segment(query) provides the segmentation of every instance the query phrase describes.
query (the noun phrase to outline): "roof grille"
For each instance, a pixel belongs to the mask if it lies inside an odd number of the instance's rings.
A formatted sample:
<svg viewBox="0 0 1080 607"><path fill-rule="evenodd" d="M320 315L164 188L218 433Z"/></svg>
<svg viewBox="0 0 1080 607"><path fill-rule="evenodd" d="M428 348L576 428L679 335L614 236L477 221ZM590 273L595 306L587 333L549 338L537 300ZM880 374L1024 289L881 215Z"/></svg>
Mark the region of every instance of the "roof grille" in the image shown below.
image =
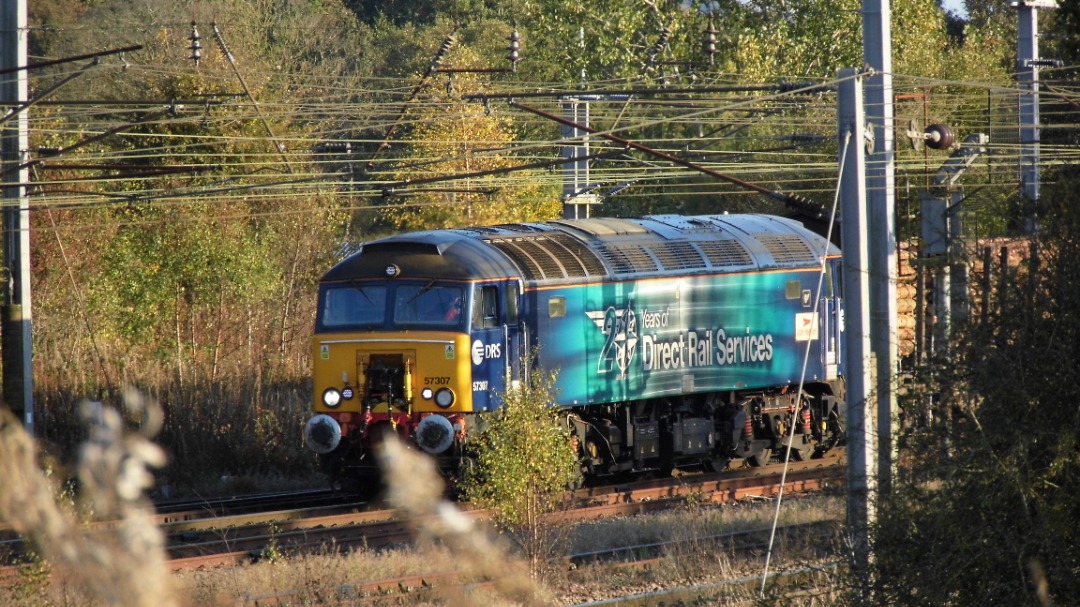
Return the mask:
<svg viewBox="0 0 1080 607"><path fill-rule="evenodd" d="M639 244L626 244L598 243L596 246L603 258L607 260L615 274L626 274L638 272L654 272L658 270L657 262L649 254L645 247Z"/></svg>
<svg viewBox="0 0 1080 607"><path fill-rule="evenodd" d="M491 240L490 243L507 255L520 270L527 280L539 280L545 277L542 269L537 261L528 253L519 246L519 243L511 240Z"/></svg>
<svg viewBox="0 0 1080 607"><path fill-rule="evenodd" d="M649 248L659 261L662 266L667 269L682 269L703 268L706 264L699 251L687 242L663 242L650 245Z"/></svg>
<svg viewBox="0 0 1080 607"><path fill-rule="evenodd" d="M806 242L798 236L789 234L758 233L753 235L772 255L776 263L813 263L817 261Z"/></svg>
<svg viewBox="0 0 1080 607"><path fill-rule="evenodd" d="M738 241L731 239L717 240L700 241L696 243L708 259L710 264L715 267L720 266L746 266L752 264L752 260L747 250Z"/></svg>
<svg viewBox="0 0 1080 607"><path fill-rule="evenodd" d="M528 280L580 277L606 274L606 270L598 258L578 241L568 235L555 233L531 238L497 239L488 241L509 256Z"/></svg>
<svg viewBox="0 0 1080 607"><path fill-rule="evenodd" d="M585 276L606 275L607 271L595 253L578 240L568 235L559 233L552 233L545 238L550 244L549 248L554 256L561 261L565 269L578 268L577 272L570 274L576 276Z"/></svg>
<svg viewBox="0 0 1080 607"><path fill-rule="evenodd" d="M558 260L552 256L549 250L540 244L543 239L521 239L515 243L531 256L539 266L545 278L555 278L564 277L568 274L566 270Z"/></svg>
<svg viewBox="0 0 1080 607"><path fill-rule="evenodd" d="M499 224L493 227L509 231L527 233L533 233L541 231L538 228L532 225L519 223L510 223L506 224Z"/></svg>

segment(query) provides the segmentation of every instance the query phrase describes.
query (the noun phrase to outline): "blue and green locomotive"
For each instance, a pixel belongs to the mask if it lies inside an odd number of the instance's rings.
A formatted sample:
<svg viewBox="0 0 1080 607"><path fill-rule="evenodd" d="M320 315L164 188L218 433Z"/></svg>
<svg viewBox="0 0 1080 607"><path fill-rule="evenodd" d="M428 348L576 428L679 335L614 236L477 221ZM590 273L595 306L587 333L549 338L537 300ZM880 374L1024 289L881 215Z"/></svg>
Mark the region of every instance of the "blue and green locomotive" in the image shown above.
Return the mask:
<svg viewBox="0 0 1080 607"><path fill-rule="evenodd" d="M499 403L499 395L527 379L529 355L540 368L558 370L557 403L573 433L584 474L589 477L691 466L721 471L736 459L760 466L789 448L794 460L811 457L842 441L843 384L840 351L843 329L839 249L797 222L774 215L722 215L704 216L657 215L638 219L593 218L409 233L372 241L328 271L321 279L312 347L315 415L307 422L304 438L335 482L367 481L378 475L372 448L390 431L436 457L448 471L469 461L469 435Z"/></svg>

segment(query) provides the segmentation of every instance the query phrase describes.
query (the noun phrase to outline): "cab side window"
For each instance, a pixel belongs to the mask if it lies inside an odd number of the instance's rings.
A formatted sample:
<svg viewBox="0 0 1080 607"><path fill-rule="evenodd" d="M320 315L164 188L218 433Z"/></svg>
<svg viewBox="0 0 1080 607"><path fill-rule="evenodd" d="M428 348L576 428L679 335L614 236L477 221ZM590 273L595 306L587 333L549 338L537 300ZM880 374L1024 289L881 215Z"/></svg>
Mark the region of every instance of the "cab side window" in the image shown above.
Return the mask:
<svg viewBox="0 0 1080 607"><path fill-rule="evenodd" d="M506 286L506 301L505 308L506 324L515 325L518 323L518 310L519 288L518 284L513 283Z"/></svg>
<svg viewBox="0 0 1080 607"><path fill-rule="evenodd" d="M473 324L474 328L491 328L499 325L499 299L497 286L477 286L475 293L475 299L473 311Z"/></svg>

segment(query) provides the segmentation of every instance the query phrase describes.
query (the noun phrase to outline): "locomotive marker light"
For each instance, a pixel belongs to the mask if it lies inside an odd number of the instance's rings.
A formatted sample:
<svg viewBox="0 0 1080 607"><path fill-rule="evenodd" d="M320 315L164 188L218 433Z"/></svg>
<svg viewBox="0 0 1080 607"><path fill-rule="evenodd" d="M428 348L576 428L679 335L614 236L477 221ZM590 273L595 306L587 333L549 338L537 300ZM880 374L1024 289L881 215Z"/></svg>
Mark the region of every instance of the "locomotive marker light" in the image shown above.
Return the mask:
<svg viewBox="0 0 1080 607"><path fill-rule="evenodd" d="M319 414L309 419L304 428L304 439L307 447L318 454L328 454L338 447L341 437L341 427L335 419L325 414Z"/></svg>
<svg viewBox="0 0 1080 607"><path fill-rule="evenodd" d="M431 400L433 396L433 391L430 387L426 387L422 389L421 395L424 400Z"/></svg>

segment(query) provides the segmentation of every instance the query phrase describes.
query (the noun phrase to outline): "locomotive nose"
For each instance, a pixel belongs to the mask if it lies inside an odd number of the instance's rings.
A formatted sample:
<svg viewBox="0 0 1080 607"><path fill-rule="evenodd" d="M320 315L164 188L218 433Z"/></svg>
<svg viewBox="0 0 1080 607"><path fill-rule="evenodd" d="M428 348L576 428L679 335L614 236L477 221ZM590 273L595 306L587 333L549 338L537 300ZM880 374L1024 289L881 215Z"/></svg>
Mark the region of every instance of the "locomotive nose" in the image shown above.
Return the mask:
<svg viewBox="0 0 1080 607"><path fill-rule="evenodd" d="M304 439L307 447L318 454L326 454L332 452L339 445L342 435L340 426L335 419L325 414L319 414L309 419L304 428Z"/></svg>

